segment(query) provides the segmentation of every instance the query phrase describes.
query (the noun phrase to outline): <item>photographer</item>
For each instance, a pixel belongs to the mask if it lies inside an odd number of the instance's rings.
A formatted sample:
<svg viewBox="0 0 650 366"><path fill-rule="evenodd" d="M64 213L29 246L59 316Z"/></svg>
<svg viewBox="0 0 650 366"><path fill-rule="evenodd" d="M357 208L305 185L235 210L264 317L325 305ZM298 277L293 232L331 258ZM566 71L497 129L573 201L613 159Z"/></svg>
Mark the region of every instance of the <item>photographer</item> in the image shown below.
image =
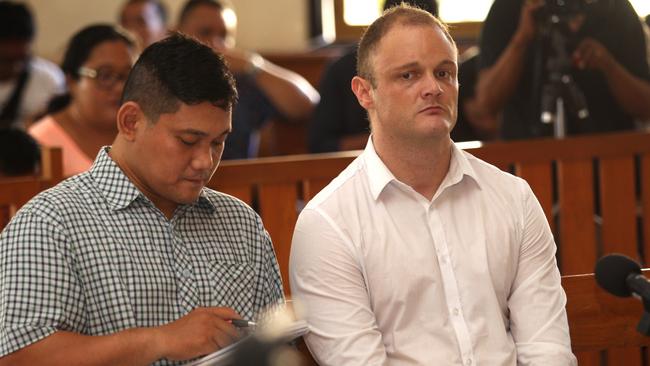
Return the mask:
<svg viewBox="0 0 650 366"><path fill-rule="evenodd" d="M561 6L549 0L545 3L539 0L495 0L484 23L480 44L479 77L476 91L479 104L488 113L501 113L500 136L505 139L515 139L548 136L553 134L553 124L543 124L540 119L541 109L542 87L547 78L550 41L540 30L551 23L551 16L557 12L562 14L560 24L555 26L562 27L563 42L567 47L567 55L571 63L570 74L577 87L584 95L589 114L585 120L579 120L569 105L566 115L566 131L569 135L634 129L635 120L647 119L650 115L650 72L648 68L644 35L638 16L627 0L571 0Z"/></svg>

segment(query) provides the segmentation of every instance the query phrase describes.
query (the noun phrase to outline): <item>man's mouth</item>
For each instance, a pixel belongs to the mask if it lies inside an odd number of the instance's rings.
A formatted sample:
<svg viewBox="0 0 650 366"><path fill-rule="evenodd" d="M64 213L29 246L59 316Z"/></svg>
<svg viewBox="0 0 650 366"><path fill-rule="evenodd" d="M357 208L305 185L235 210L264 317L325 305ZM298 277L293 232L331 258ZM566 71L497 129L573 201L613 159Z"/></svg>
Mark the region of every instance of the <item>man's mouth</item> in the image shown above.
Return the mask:
<svg viewBox="0 0 650 366"><path fill-rule="evenodd" d="M438 114L443 113L445 109L441 106L437 105L431 105L433 106L428 106L420 110L419 113L428 114Z"/></svg>
<svg viewBox="0 0 650 366"><path fill-rule="evenodd" d="M199 177L195 178L185 178L185 180L193 184L198 185L204 185L207 183L207 179L201 178L202 177Z"/></svg>

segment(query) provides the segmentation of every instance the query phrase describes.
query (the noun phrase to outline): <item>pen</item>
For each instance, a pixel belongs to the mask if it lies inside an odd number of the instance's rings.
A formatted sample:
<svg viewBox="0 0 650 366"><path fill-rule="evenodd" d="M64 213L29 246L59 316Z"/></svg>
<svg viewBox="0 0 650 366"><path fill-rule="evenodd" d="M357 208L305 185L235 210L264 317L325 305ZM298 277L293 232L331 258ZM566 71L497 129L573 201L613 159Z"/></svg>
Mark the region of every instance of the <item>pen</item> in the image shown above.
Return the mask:
<svg viewBox="0 0 650 366"><path fill-rule="evenodd" d="M231 319L230 321L232 325L233 325L240 328L251 327L253 327L257 325L256 322L251 321L242 319Z"/></svg>

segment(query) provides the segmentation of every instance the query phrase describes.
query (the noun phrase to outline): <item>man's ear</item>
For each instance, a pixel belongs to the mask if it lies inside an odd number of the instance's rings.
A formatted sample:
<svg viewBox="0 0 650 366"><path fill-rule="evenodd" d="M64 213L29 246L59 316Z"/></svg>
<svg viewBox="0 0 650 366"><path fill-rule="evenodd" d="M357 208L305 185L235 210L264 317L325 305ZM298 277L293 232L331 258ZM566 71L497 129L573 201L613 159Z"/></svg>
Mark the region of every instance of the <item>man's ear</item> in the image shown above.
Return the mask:
<svg viewBox="0 0 650 366"><path fill-rule="evenodd" d="M359 76L354 76L351 82L351 87L353 92L358 100L359 103L364 109L369 110L374 107L374 101L372 91L372 87L371 82Z"/></svg>
<svg viewBox="0 0 650 366"><path fill-rule="evenodd" d="M134 141L138 130L145 127L147 121L139 105L136 102L130 101L123 104L119 109L117 115L117 122L118 134L128 141Z"/></svg>

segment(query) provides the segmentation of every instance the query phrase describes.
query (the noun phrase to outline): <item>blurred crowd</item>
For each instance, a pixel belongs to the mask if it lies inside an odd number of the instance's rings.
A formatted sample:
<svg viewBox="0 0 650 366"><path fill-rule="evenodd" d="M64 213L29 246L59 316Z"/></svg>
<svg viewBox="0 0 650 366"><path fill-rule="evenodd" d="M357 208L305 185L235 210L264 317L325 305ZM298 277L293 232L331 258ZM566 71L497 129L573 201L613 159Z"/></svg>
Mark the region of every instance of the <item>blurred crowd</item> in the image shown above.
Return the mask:
<svg viewBox="0 0 650 366"><path fill-rule="evenodd" d="M319 85L311 85L302 75L273 63L257 52L235 46L237 17L229 1L190 0L185 3L178 18L172 21L163 2L156 0L127 0L122 5L115 24L92 24L77 31L68 41L60 66L32 54L33 43L38 35L32 11L22 2L0 1L0 97L0 176L30 174L38 171L38 146L58 146L63 149L64 175L69 176L88 170L101 146L111 145L116 133L115 119L129 71L143 48L168 36L169 30L176 30L195 37L224 56L235 76L239 99L233 112L233 129L227 141L223 159L244 159L258 156L262 130L272 121L303 126L306 131L303 143L310 153L363 149L371 133L366 114L350 89L350 81L356 73L356 43L347 47L340 57L325 67ZM648 17L641 19L627 0L572 1L560 2L537 0L495 0L483 24L480 38L473 44L459 43L458 72L459 89L457 122L452 134L453 141L520 139L644 129L650 120L650 89ZM437 16L438 8L435 0L406 1ZM403 1L386 0L385 9Z"/></svg>

